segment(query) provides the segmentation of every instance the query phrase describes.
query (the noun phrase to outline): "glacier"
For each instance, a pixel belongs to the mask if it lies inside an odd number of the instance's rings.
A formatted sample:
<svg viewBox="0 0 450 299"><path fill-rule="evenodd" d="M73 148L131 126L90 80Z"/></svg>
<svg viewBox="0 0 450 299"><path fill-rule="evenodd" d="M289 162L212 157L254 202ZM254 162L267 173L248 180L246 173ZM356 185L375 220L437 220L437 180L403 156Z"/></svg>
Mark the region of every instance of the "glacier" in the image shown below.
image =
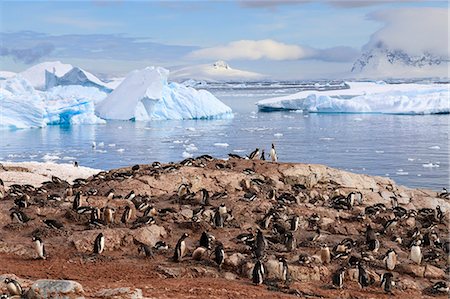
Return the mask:
<svg viewBox="0 0 450 299"><path fill-rule="evenodd" d="M160 67L148 67L141 70L136 70L130 73L116 89L105 99L96 105L96 112L98 116L104 119L129 120L142 120L193 119L232 118L232 110L209 92L204 90L198 90L174 82L168 83L167 79L169 75L169 71Z"/></svg>
<svg viewBox="0 0 450 299"><path fill-rule="evenodd" d="M256 103L260 111L289 110L301 110L305 112L320 113L373 113L396 114L431 114L450 113L450 107L449 86L445 84L388 84L382 82L345 82L350 87L347 89L320 91L304 91L291 95L261 100Z"/></svg>

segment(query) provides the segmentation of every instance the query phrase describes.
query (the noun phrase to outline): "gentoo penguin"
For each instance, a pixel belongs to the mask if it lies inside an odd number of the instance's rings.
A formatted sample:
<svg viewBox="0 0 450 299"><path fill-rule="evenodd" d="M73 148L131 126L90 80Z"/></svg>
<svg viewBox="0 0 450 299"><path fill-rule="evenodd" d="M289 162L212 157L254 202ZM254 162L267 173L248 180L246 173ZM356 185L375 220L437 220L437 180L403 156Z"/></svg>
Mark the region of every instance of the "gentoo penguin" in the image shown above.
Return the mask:
<svg viewBox="0 0 450 299"><path fill-rule="evenodd" d="M153 252L150 246L147 245L141 242L136 242L138 246L138 252L139 254L143 253L147 258L153 258L154 256Z"/></svg>
<svg viewBox="0 0 450 299"><path fill-rule="evenodd" d="M110 189L105 195L108 199L113 199L114 197L114 189Z"/></svg>
<svg viewBox="0 0 450 299"><path fill-rule="evenodd" d="M72 206L73 210L77 210L80 207L81 203L81 199L82 191L78 191L75 195L75 196Z"/></svg>
<svg viewBox="0 0 450 299"><path fill-rule="evenodd" d="M227 208L225 204L226 203L222 203L218 208L219 213L222 215L228 214L227 213Z"/></svg>
<svg viewBox="0 0 450 299"><path fill-rule="evenodd" d="M277 162L278 158L277 159L277 155L273 142L272 145L270 152L271 161L273 162Z"/></svg>
<svg viewBox="0 0 450 299"><path fill-rule="evenodd" d="M437 204L435 211L435 219L440 223L442 223L444 219L444 215L445 216L440 206L438 205Z"/></svg>
<svg viewBox="0 0 450 299"><path fill-rule="evenodd" d="M33 237L32 240L35 244L35 249L37 253L38 257L38 258L42 259L46 259L46 254L44 244L40 237Z"/></svg>
<svg viewBox="0 0 450 299"><path fill-rule="evenodd" d="M261 285L263 283L264 279L264 271L265 273L264 267L260 260L257 260L257 261L254 266L252 273L252 279L253 283L257 285Z"/></svg>
<svg viewBox="0 0 450 299"><path fill-rule="evenodd" d="M284 237L285 237L285 245L288 252L290 252L294 251L297 247L296 239L294 235L290 232L286 233Z"/></svg>
<svg viewBox="0 0 450 299"><path fill-rule="evenodd" d="M73 164L74 167L78 167L79 165L80 164L76 161L74 161Z"/></svg>
<svg viewBox="0 0 450 299"><path fill-rule="evenodd" d="M366 234L365 232L366 238L366 245L369 246L369 245L372 240L376 240L376 236L375 232L369 223L366 228Z"/></svg>
<svg viewBox="0 0 450 299"><path fill-rule="evenodd" d="M265 157L265 153L264 148L261 152L260 160L265 161L266 160Z"/></svg>
<svg viewBox="0 0 450 299"><path fill-rule="evenodd" d="M423 256L422 254L420 244L421 246L421 241L419 240L415 240L417 241L413 241L410 252L410 259L414 262L418 264L420 264L422 260Z"/></svg>
<svg viewBox="0 0 450 299"><path fill-rule="evenodd" d="M95 239L94 244L94 253L96 254L100 254L104 251L105 243L105 238L103 234L104 233L99 233Z"/></svg>
<svg viewBox="0 0 450 299"><path fill-rule="evenodd" d="M280 257L279 259L279 263L281 276L281 280L286 283L288 280L289 273L288 264L285 258L284 257Z"/></svg>
<svg viewBox="0 0 450 299"><path fill-rule="evenodd" d="M331 257L329 248L326 243L321 246L320 254L321 260L323 264L329 264L331 261Z"/></svg>
<svg viewBox="0 0 450 299"><path fill-rule="evenodd" d="M209 198L209 192L205 189L204 188L200 190L202 196L201 203L202 206L208 206L210 205Z"/></svg>
<svg viewBox="0 0 450 299"><path fill-rule="evenodd" d="M248 157L251 160L255 160L259 159L259 148L256 148L253 152L252 151Z"/></svg>
<svg viewBox="0 0 450 299"><path fill-rule="evenodd" d="M65 196L66 198L69 197L73 196L73 190L72 186L69 185L66 189L65 192Z"/></svg>
<svg viewBox="0 0 450 299"><path fill-rule="evenodd" d="M131 210L130 206L126 206L123 213L121 218L121 222L125 224L129 222L128 221L131 219L132 213L132 208Z"/></svg>
<svg viewBox="0 0 450 299"><path fill-rule="evenodd" d="M296 231L298 230L299 224L299 220L300 220L299 216L295 215L294 215L291 220L290 223L290 230L295 232Z"/></svg>
<svg viewBox="0 0 450 299"><path fill-rule="evenodd" d="M49 227L49 228L56 229L61 229L65 226L62 223L56 220L52 219L45 219L47 220L43 220L43 223Z"/></svg>
<svg viewBox="0 0 450 299"><path fill-rule="evenodd" d="M432 288L432 293L438 294L441 293L441 294L445 293L445 294L449 293L449 287L445 281L439 281L434 284Z"/></svg>
<svg viewBox="0 0 450 299"><path fill-rule="evenodd" d="M358 281L360 288L363 288L369 286L370 282L369 279L369 277L366 271L360 263L358 265Z"/></svg>
<svg viewBox="0 0 450 299"><path fill-rule="evenodd" d="M156 242L153 248L156 250L160 251L164 250L168 250L168 245L163 241L159 241L157 242Z"/></svg>
<svg viewBox="0 0 450 299"><path fill-rule="evenodd" d="M206 231L204 231L201 235L199 243L201 244L199 245L208 249L211 249L211 243L215 238L210 234Z"/></svg>
<svg viewBox="0 0 450 299"><path fill-rule="evenodd" d="M173 259L177 262L180 262L186 253L186 246L185 239L189 236L187 233L183 233L183 234L178 241L175 248L174 253Z"/></svg>
<svg viewBox="0 0 450 299"><path fill-rule="evenodd" d="M184 199L189 193L190 195L190 190L188 185L184 183L183 183L178 187L177 194L180 199Z"/></svg>
<svg viewBox="0 0 450 299"><path fill-rule="evenodd" d="M371 240L370 240L368 244L368 249L371 251L375 253L378 252L378 251L380 247L380 243L378 239L376 238Z"/></svg>
<svg viewBox="0 0 450 299"><path fill-rule="evenodd" d="M16 296L20 296L23 294L23 290L21 286L18 281L15 280L10 278L6 278L4 282L5 282L7 289L10 294L11 295Z"/></svg>
<svg viewBox="0 0 450 299"><path fill-rule="evenodd" d="M384 259L386 269L390 271L393 271L397 263L397 254L394 249L390 248L387 252Z"/></svg>
<svg viewBox="0 0 450 299"><path fill-rule="evenodd" d="M223 216L220 212L220 209L219 209L214 213L213 220L214 226L217 228L223 228L224 224L224 220Z"/></svg>
<svg viewBox="0 0 450 299"><path fill-rule="evenodd" d="M314 235L313 236L311 240L311 241L315 242L315 241L319 240L319 239L321 236L321 232L319 228L317 228Z"/></svg>
<svg viewBox="0 0 450 299"><path fill-rule="evenodd" d="M103 213L104 219L106 224L113 224L114 222L114 217L115 209L108 206L104 208Z"/></svg>
<svg viewBox="0 0 450 299"><path fill-rule="evenodd" d="M343 288L344 278L344 274L346 269L343 267L341 267L333 274L332 279L332 283L334 287L341 289Z"/></svg>
<svg viewBox="0 0 450 299"><path fill-rule="evenodd" d="M266 241L264 236L261 230L258 229L257 232L255 243L254 253L256 257L257 258L259 259L263 257L264 255L265 250L266 246Z"/></svg>
<svg viewBox="0 0 450 299"><path fill-rule="evenodd" d="M0 179L0 199L3 199L5 196L6 192L3 180Z"/></svg>
<svg viewBox="0 0 450 299"><path fill-rule="evenodd" d="M205 254L207 250L205 247L200 246L193 251L192 256L193 259L199 261L202 259Z"/></svg>
<svg viewBox="0 0 450 299"><path fill-rule="evenodd" d="M26 223L31 220L24 212L16 210L13 210L11 214L10 213L11 220L15 220L20 223Z"/></svg>
<svg viewBox="0 0 450 299"><path fill-rule="evenodd" d="M126 200L131 200L136 197L136 195L134 191L133 190L129 192L131 193L128 193L125 197Z"/></svg>
<svg viewBox="0 0 450 299"><path fill-rule="evenodd" d="M223 245L222 243L218 243L215 248L214 255L214 260L217 264L220 271L223 263L225 254L224 253Z"/></svg>
<svg viewBox="0 0 450 299"><path fill-rule="evenodd" d="M383 274L381 278L381 288L387 293L393 294L392 293L392 288L394 284L393 278L393 274L389 272L387 272Z"/></svg>

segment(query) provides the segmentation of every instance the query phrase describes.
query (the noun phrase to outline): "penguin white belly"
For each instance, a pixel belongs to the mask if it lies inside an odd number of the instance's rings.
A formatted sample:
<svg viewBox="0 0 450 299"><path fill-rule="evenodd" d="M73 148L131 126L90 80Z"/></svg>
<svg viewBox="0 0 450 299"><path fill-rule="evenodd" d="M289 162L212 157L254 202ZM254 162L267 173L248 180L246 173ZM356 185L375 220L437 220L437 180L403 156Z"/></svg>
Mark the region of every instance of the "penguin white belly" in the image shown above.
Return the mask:
<svg viewBox="0 0 450 299"><path fill-rule="evenodd" d="M392 256L388 256L386 263L387 269L391 271L395 268L396 264L396 258Z"/></svg>
<svg viewBox="0 0 450 299"><path fill-rule="evenodd" d="M42 258L46 258L44 256L44 248L42 244L38 241L35 241L35 247L37 254L38 252L38 257Z"/></svg>
<svg viewBox="0 0 450 299"><path fill-rule="evenodd" d="M180 245L180 258L184 257L186 249L186 246L184 241L182 241Z"/></svg>
<svg viewBox="0 0 450 299"><path fill-rule="evenodd" d="M422 259L422 256L421 251L419 246L414 246L411 248L410 259L413 261L418 264L420 264Z"/></svg>
<svg viewBox="0 0 450 299"><path fill-rule="evenodd" d="M100 244L99 253L102 253L104 249L105 245L105 241L104 237L100 239Z"/></svg>

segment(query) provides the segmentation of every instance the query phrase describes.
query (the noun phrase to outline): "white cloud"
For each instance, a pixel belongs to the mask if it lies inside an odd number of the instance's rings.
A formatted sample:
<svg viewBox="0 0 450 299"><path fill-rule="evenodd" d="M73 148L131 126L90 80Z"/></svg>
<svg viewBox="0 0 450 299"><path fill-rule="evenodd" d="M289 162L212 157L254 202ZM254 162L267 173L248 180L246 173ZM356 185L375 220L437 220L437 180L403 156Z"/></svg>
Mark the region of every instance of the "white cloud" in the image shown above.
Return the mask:
<svg viewBox="0 0 450 299"><path fill-rule="evenodd" d="M244 40L234 41L224 45L193 51L189 56L193 58L212 59L220 59L231 60L235 59L252 60L256 60L265 58L271 60L295 60L310 57L314 52L312 49L295 45L291 45L267 39L265 40Z"/></svg>
<svg viewBox="0 0 450 299"><path fill-rule="evenodd" d="M371 14L370 18L379 21L384 22L385 26L373 34L368 44L364 45L364 51L373 48L386 47L392 50L402 50L410 55L420 55L426 52L443 57L449 57L449 29L448 25L449 11L445 8L405 8L401 9L382 11Z"/></svg>
<svg viewBox="0 0 450 299"><path fill-rule="evenodd" d="M306 46L287 44L272 40L268 39L264 40L245 40L233 41L227 44L193 51L187 57L194 59L207 59L211 60L215 59L234 60L256 60L263 59L279 61L288 60L315 59L327 61L346 61L353 60L357 54L357 51L348 47L338 47L326 49L316 49Z"/></svg>

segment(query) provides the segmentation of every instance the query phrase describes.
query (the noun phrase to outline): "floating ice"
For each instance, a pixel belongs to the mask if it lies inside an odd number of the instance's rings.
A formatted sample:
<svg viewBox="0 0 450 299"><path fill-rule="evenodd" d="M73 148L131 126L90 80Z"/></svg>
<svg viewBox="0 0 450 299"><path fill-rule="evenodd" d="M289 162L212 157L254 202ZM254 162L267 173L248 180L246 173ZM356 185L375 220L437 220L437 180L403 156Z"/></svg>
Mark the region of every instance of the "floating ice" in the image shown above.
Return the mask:
<svg viewBox="0 0 450 299"><path fill-rule="evenodd" d="M231 109L220 101L208 91L202 90L197 90L180 84L167 82L168 70L158 67L147 67L147 68L131 72L117 88L104 100L96 105L96 112L99 117L106 119L131 120L155 120L178 119L198 119L227 118L232 117Z"/></svg>
<svg viewBox="0 0 450 299"><path fill-rule="evenodd" d="M440 149L440 146L430 146L429 149L438 150Z"/></svg>
<svg viewBox="0 0 450 299"><path fill-rule="evenodd" d="M284 135L281 133L276 133L275 132L274 137L281 137Z"/></svg>
<svg viewBox="0 0 450 299"><path fill-rule="evenodd" d="M421 165L425 168L437 168L441 166L438 164L434 164L430 162L430 163L423 164Z"/></svg>
<svg viewBox="0 0 450 299"><path fill-rule="evenodd" d="M443 84L380 84L369 82L348 82L349 89L318 91L303 91L292 95L267 99L257 102L258 109L262 111L287 110L302 110L310 112L323 113L378 113L401 114L425 114L450 113L449 92L448 86Z"/></svg>
<svg viewBox="0 0 450 299"><path fill-rule="evenodd" d="M227 143L214 143L214 146L219 147L227 147L230 145Z"/></svg>

